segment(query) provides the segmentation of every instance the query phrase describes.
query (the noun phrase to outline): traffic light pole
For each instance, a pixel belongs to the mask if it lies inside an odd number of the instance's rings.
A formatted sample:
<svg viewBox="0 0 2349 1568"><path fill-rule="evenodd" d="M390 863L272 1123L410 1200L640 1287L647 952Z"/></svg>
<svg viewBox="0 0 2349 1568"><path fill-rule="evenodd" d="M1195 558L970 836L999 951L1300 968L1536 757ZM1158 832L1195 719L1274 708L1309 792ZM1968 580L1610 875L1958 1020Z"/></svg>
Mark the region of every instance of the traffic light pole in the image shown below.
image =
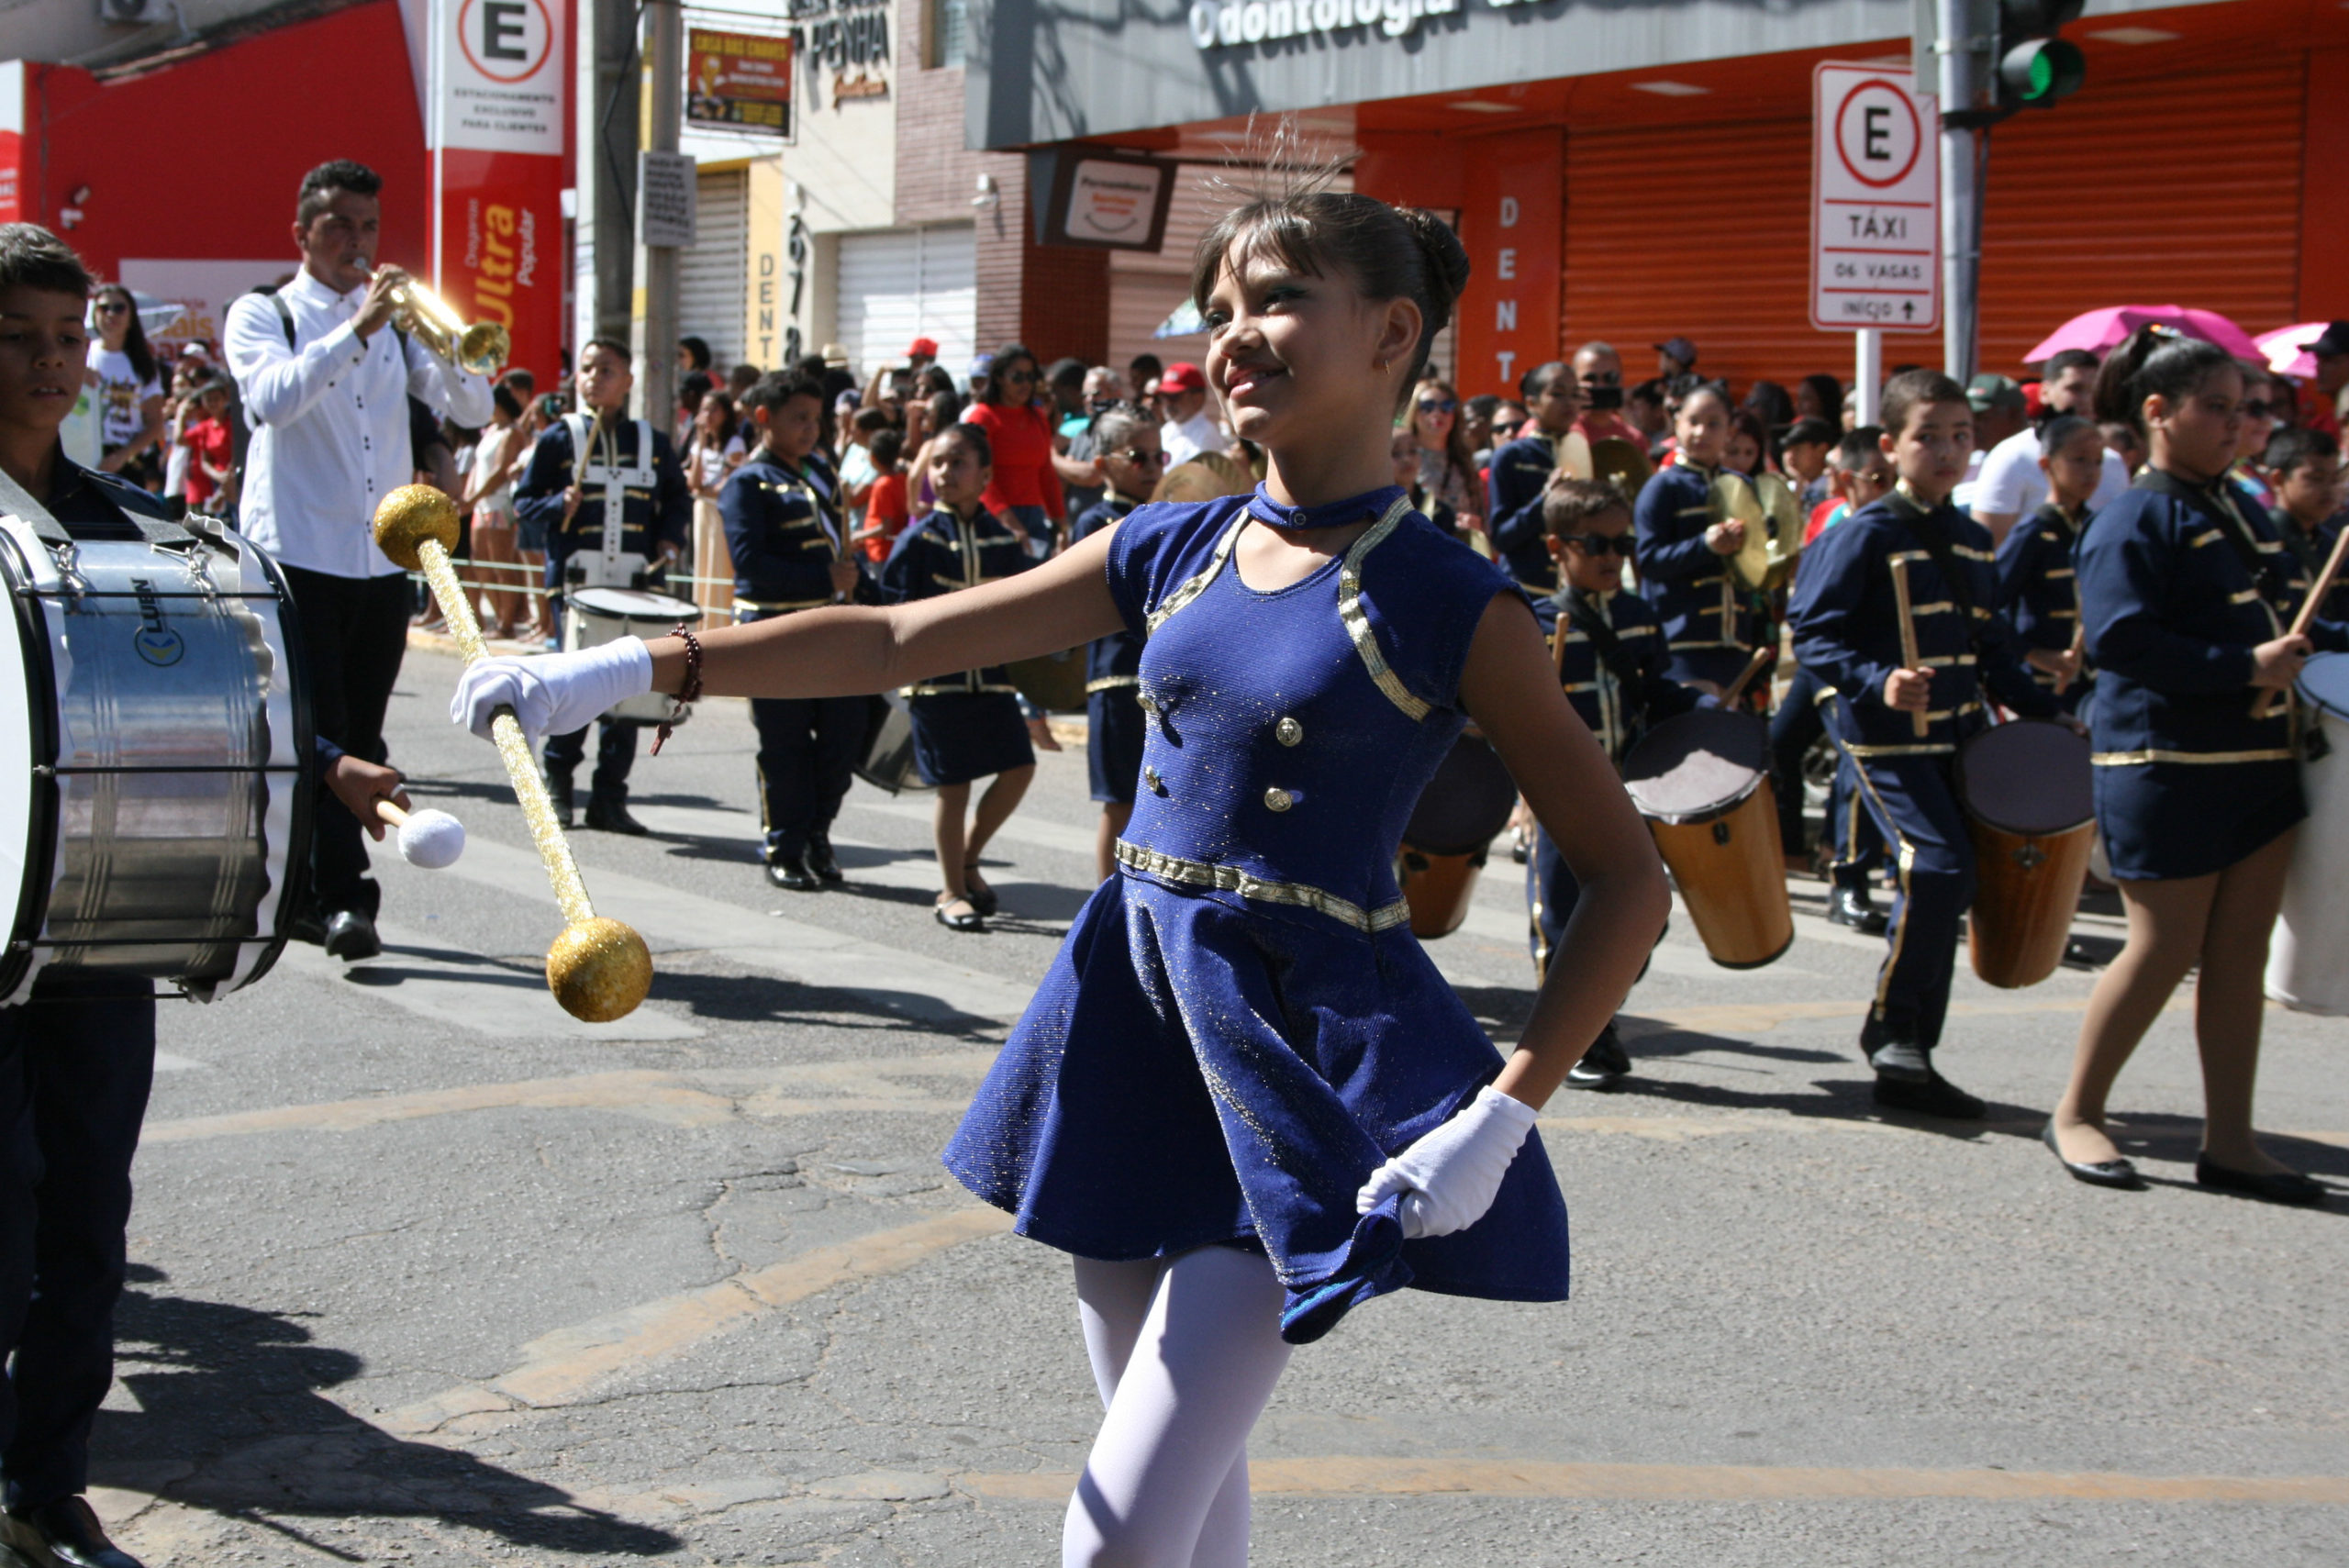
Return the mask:
<svg viewBox="0 0 2349 1568"><path fill-rule="evenodd" d="M1970 380L1977 369L1978 297L1986 131L1970 122L1989 86L1987 69L1995 34L1997 0L1935 0L1941 144L1944 361L1945 373L1963 383Z"/></svg>

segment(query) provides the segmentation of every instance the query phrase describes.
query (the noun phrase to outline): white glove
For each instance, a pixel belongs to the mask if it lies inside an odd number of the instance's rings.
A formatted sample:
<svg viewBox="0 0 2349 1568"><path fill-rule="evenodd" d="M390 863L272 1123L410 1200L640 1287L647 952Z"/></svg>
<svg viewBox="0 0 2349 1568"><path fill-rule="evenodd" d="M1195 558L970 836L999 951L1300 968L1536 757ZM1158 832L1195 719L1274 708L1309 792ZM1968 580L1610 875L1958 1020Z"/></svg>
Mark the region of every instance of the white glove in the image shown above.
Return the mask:
<svg viewBox="0 0 2349 1568"><path fill-rule="evenodd" d="M653 664L647 644L635 637L622 637L609 643L579 651L527 657L496 657L472 663L463 672L451 705L451 719L485 740L492 738L492 717L498 706L509 706L533 745L546 736L575 732L621 701L650 692Z"/></svg>
<svg viewBox="0 0 2349 1568"><path fill-rule="evenodd" d="M1468 1105L1376 1169L1357 1195L1357 1211L1365 1214L1391 1194L1403 1194L1398 1210L1406 1240L1446 1235L1470 1227L1489 1209L1504 1176L1537 1117L1534 1108L1487 1085Z"/></svg>

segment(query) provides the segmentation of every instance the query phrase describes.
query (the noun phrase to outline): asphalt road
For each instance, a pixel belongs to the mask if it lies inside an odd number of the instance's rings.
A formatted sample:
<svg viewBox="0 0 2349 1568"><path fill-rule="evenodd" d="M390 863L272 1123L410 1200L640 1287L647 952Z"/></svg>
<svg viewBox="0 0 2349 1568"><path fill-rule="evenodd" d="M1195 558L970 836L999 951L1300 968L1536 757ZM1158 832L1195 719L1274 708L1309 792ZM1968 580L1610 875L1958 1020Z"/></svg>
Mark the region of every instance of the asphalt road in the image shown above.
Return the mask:
<svg viewBox="0 0 2349 1568"><path fill-rule="evenodd" d="M415 654L393 709L394 745L419 798L462 815L473 843L459 867L428 874L384 855L385 956L348 970L304 948L258 987L212 1006L166 1005L158 1084L139 1162L119 1382L96 1426L96 1503L149 1564L1044 1564L1098 1407L1077 1339L1067 1264L962 1193L936 1162L959 1111L1091 883L1091 818L1081 751L1049 756L989 865L1008 914L987 936L952 934L930 919L926 800L858 789L838 827L850 888L781 895L759 876L747 713L714 701L635 780L651 840L575 839L598 906L646 932L661 970L650 1003L618 1026L576 1026L551 1005L540 971L559 920L491 751L445 724L452 661ZM1852 1046L1879 947L1805 914L1790 953L1752 973L1714 968L1680 919L1627 1010L1639 1078L1614 1096L1561 1095L1542 1126L1576 1225L1576 1299L1537 1307L1406 1294L1373 1304L1297 1359L1254 1441L1259 1564L1397 1564L2328 1563L2349 1561L2349 1304L2342 1286L2349 1203L2298 1213L2200 1193L2190 1181L2199 1095L2186 1012L2163 1019L2116 1102L2152 1191L2110 1194L2071 1184L2035 1139L2067 1059L2088 976L2005 994L1961 974L1945 1067L1995 1106L1988 1124L1957 1129L1876 1114ZM2349 1189L2343 1026L2270 1010L2262 1105L2276 1152ZM1497 859L1469 928L1431 951L1504 1040L1530 1000L1515 870Z"/></svg>

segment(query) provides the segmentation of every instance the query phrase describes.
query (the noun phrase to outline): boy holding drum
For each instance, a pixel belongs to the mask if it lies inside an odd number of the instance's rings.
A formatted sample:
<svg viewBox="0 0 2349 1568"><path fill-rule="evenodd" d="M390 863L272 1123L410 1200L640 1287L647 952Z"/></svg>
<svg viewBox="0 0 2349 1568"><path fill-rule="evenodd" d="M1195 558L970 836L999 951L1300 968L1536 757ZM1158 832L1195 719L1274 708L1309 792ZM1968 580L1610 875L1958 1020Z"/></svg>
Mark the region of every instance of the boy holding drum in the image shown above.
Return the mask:
<svg viewBox="0 0 2349 1568"><path fill-rule="evenodd" d="M1798 662L1832 692L1826 706L1830 734L1855 768L1864 805L1894 848L1899 884L1887 931L1889 949L1859 1044L1876 1073L1875 1102L1888 1107L1968 1120L1983 1116L1984 1103L1953 1084L1932 1066L1950 994L1960 921L1975 893L1974 856L1954 780L1958 744L1988 723L1983 691L2025 717L2059 717L2056 699L2032 680L2000 615L1989 533L1949 502L1972 447L1972 417L1964 387L1942 373L1915 371L1892 377L1882 393L1883 447L1898 475L1893 491L1823 533L1806 554L1789 611Z"/></svg>

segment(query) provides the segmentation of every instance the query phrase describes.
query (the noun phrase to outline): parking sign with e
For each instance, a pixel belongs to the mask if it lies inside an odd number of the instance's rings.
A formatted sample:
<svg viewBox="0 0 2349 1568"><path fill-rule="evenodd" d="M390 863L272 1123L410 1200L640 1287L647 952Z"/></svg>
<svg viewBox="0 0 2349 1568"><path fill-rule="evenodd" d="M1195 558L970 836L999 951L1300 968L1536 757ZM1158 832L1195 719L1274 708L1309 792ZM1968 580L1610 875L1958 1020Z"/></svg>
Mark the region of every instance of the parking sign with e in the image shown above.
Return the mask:
<svg viewBox="0 0 2349 1568"><path fill-rule="evenodd" d="M1815 72L1811 319L1820 329L1929 330L1938 326L1940 311L1938 123L1934 108L1913 93L1909 72L1875 66L1821 63Z"/></svg>

